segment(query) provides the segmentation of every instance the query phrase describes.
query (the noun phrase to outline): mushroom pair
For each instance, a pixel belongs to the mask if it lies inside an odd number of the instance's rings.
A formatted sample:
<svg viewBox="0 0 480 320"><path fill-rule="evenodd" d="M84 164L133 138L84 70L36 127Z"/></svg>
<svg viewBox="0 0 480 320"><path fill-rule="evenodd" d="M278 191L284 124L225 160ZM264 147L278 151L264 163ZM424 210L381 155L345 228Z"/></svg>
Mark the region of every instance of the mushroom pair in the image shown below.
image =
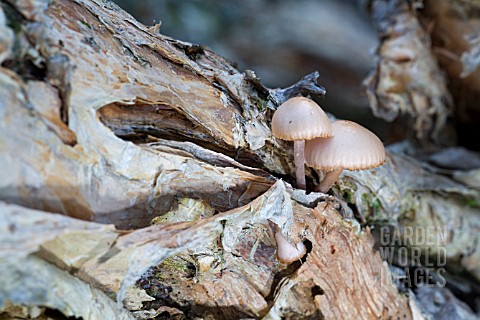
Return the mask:
<svg viewBox="0 0 480 320"><path fill-rule="evenodd" d="M324 111L312 100L302 97L295 97L282 104L273 115L272 122L272 132L275 137L283 140L294 141L294 154L297 188L306 189L304 164L327 173L324 178L314 191L327 192L335 182L344 169L353 170L361 170L376 167L384 163L386 158L384 146L378 137L367 129L351 121L340 120L331 123ZM302 241L294 245L285 238L280 230L276 230L275 235L277 246L277 256L281 262L289 264L305 255L306 249Z"/></svg>
<svg viewBox="0 0 480 320"><path fill-rule="evenodd" d="M376 167L384 163L386 158L384 146L378 137L367 129L353 122L344 120L336 121L332 124L323 110L313 101L304 97L295 97L282 104L275 113L272 119L272 133L276 137L283 140L294 141L294 154L297 184L297 188L306 189L304 163L311 167L326 172L325 177L317 187L315 191L327 192L344 169L351 170L361 170Z"/></svg>

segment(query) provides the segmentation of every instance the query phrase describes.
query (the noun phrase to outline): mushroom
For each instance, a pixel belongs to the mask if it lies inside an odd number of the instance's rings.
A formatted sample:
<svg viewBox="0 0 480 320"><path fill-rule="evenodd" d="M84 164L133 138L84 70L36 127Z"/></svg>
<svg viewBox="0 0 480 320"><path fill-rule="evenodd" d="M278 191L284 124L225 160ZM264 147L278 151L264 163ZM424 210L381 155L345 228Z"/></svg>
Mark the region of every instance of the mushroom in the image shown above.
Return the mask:
<svg viewBox="0 0 480 320"><path fill-rule="evenodd" d="M383 144L379 138L369 130L354 122L344 120L334 121L332 126L334 136L330 139L314 139L306 142L305 151L305 160L308 166L327 172L324 178L314 191L327 192L335 182L344 169L353 170L361 170L368 169L382 165L385 161L386 157L385 150Z"/></svg>
<svg viewBox="0 0 480 320"><path fill-rule="evenodd" d="M272 120L272 132L275 137L283 140L294 141L294 157L296 172L296 180L297 188L302 189L306 188L304 160L304 153L305 141L319 137L327 138L332 136L332 126L327 116L320 106L310 99L303 97L294 97L281 104L274 114Z"/></svg>
<svg viewBox="0 0 480 320"><path fill-rule="evenodd" d="M290 264L297 260L301 259L306 253L306 248L304 244L300 242L295 245L292 244L285 238L280 230L275 233L275 237L277 245L277 256L279 261L286 264Z"/></svg>

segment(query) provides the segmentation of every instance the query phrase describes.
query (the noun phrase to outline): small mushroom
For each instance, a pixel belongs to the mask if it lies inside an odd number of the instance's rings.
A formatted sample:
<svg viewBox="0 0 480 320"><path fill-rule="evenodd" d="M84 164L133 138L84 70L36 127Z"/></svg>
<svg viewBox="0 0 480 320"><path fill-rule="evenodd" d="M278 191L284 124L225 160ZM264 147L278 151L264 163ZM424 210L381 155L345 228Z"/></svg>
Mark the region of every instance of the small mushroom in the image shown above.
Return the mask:
<svg viewBox="0 0 480 320"><path fill-rule="evenodd" d="M290 264L297 260L301 259L306 253L306 248L304 244L300 242L295 245L292 244L285 238L280 230L275 233L275 237L277 245L277 256L279 261L286 264Z"/></svg>
<svg viewBox="0 0 480 320"><path fill-rule="evenodd" d="M353 170L361 170L368 169L382 165L385 161L386 157L385 150L383 144L379 138L369 130L354 122L344 120L334 121L332 126L334 135L331 139L314 139L307 142L305 148L305 160L308 166L327 172L324 178L317 187L315 191L327 192L335 182L344 169Z"/></svg>
<svg viewBox="0 0 480 320"><path fill-rule="evenodd" d="M327 116L320 106L310 99L303 97L294 97L281 104L274 114L272 120L272 132L275 137L283 140L294 141L294 156L296 171L296 178L297 188L302 189L306 188L304 160L304 153L305 141L319 137L327 138L332 136L332 126Z"/></svg>

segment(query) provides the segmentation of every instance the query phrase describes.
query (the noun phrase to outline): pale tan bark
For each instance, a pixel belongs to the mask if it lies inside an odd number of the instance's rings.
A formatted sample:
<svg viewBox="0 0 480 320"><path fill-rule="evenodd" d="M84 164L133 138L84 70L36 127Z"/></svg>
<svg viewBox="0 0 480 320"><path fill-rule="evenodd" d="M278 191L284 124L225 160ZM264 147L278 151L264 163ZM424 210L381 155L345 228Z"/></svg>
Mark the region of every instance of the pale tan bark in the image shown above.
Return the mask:
<svg viewBox="0 0 480 320"><path fill-rule="evenodd" d="M394 224L402 224L398 205L424 216L432 200L440 200L439 192L454 193L458 198L440 201L435 215L425 216L427 222L440 217L445 225L460 216L448 208L466 208L462 201L478 197L478 192L422 169L418 162L404 160L403 155L390 155L387 165L375 171L345 173L334 189L337 197L294 189L278 176L294 180L293 145L272 138L269 126L272 110L286 99L297 94L324 94L313 73L288 89L266 89L252 72L240 73L208 49L170 39L139 23L110 2L82 0L27 1L2 2L1 12L6 11L21 27L15 34L0 15L0 50L0 122L1 140L0 175L0 301L10 300L17 304L52 307L68 315L88 317L92 309L103 311L97 304L68 308L69 295L49 296L40 302L28 296L19 299L8 273L24 274L28 264L52 278L60 274L68 290L81 289L88 293L83 299L98 295L101 303L108 296L143 319L163 312L176 316L230 319L242 317L289 318L412 318L411 305L415 305L393 284L387 264L381 259L369 229L343 217L348 213L342 199L349 189L361 216L378 220L377 209ZM290 243L304 242L310 249L305 259L288 267L276 261L274 235L269 223L275 223ZM459 234L453 233L451 243L457 265L478 277L479 246L466 252ZM478 240L478 208L474 207L462 218L473 223L463 231ZM406 203L419 187L407 178L418 178L418 171L436 183L422 185L424 196ZM48 288L32 274L21 284L34 293ZM132 315L108 300L107 311L128 318ZM379 200L381 207L365 200L364 193ZM32 65L34 72L16 67L16 63ZM159 224L148 226L153 219Z"/></svg>

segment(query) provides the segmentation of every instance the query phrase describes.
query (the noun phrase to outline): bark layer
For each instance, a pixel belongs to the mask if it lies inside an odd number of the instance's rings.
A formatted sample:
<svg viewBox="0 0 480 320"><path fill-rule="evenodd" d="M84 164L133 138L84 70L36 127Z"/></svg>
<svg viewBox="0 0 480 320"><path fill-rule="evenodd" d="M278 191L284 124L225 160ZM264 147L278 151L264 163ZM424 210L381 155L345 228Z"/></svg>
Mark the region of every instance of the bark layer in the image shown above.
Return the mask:
<svg viewBox="0 0 480 320"><path fill-rule="evenodd" d="M413 294L408 300L391 279L391 272L376 249L369 229L345 217L349 212L342 199L354 195L358 220L370 218L377 223L383 218L396 225L405 222L404 209L415 214L414 223L420 224L431 209L446 227L452 221L469 221L463 228L466 235L478 236L478 206L469 206L462 202L479 199L478 192L448 178L424 171L418 163L391 153L387 165L375 171L344 174L335 191L337 197L297 190L288 184L295 176L292 147L272 137L269 125L272 110L294 94L323 94L315 72L286 89L267 89L251 72L241 73L208 49L166 37L137 22L111 2L82 0L26 1L0 2L0 129L2 133L0 168L0 198L0 308L7 306L7 300L15 304L54 308L67 315L87 318L100 312L130 319L132 315L114 304L114 300L142 319L165 313L173 317L253 318L384 318L395 317L410 318L418 312ZM275 238L268 223L275 223L290 243L304 242L309 251L303 261L288 267L275 260ZM19 294L8 272L19 274L26 292L44 292L50 286L27 273L29 265L46 279L63 279L56 287L85 294L71 307L67 296L47 296L44 301L25 293ZM462 247L466 240L452 230L449 263L478 277L478 245ZM418 181L418 172L423 174L429 184ZM468 212L461 218L452 207ZM452 199L440 197L443 193L456 194ZM384 215L367 215L369 209ZM158 224L147 227L155 217Z"/></svg>

